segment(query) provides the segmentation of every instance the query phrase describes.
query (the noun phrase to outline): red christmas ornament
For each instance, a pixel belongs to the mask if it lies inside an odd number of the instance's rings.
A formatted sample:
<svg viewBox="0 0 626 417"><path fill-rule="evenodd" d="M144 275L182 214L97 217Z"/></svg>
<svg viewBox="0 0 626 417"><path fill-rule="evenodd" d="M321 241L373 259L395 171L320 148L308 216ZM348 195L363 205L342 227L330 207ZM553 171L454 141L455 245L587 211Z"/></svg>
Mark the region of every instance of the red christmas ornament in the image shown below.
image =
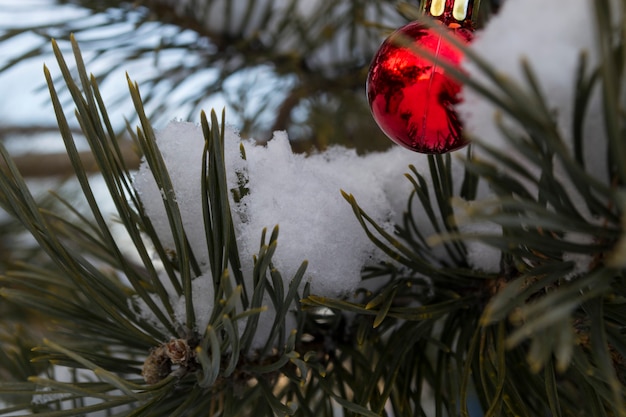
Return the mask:
<svg viewBox="0 0 626 417"><path fill-rule="evenodd" d="M461 100L460 95L461 86L459 82L450 77L441 66L417 54L410 49L399 45L397 40L399 35L412 40L416 48L423 49L436 56L438 60L459 66L463 53L434 31L417 22L413 22L399 29L384 42L375 56L368 74L366 89L368 99L373 116L379 126L388 137L398 144L417 152L431 154L440 154L457 149L467 144L461 134L462 125L454 108ZM426 2L427 13L438 19L449 28L452 33L465 43L470 42L473 36L473 28L471 20L471 0L434 0Z"/></svg>

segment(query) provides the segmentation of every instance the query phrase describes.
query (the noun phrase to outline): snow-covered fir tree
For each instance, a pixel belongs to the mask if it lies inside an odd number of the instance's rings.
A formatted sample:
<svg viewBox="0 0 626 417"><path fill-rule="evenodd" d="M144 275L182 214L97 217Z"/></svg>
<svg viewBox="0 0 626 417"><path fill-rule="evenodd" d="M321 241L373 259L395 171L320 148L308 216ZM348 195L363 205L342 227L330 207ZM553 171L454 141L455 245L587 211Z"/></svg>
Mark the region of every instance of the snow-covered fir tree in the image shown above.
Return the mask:
<svg viewBox="0 0 626 417"><path fill-rule="evenodd" d="M626 237L625 42L625 0L417 0L408 2L376 0L147 0L131 2L29 1L3 4L0 13L0 81L7 92L4 107L7 115L29 105L22 125L5 116L0 129L0 205L3 210L0 268L0 415L87 416L626 416ZM468 146L442 154L419 154L387 141L370 113L364 87L372 58L388 34L413 20L438 37L436 47L408 47L463 87L453 108ZM451 44L464 57L458 66L444 60L442 44ZM472 29L472 42L462 43L449 29ZM45 68L37 80L23 80L31 64ZM44 152L23 154L23 136ZM45 102L41 118L33 117L32 102ZM64 155L48 149L57 138Z"/></svg>

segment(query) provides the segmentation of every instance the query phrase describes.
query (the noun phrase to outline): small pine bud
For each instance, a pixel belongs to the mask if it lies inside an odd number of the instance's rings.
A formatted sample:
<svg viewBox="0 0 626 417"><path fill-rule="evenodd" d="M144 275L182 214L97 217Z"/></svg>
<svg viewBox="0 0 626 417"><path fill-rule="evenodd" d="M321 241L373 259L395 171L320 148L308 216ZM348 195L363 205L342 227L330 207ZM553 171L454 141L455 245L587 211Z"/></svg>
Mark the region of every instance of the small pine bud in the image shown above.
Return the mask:
<svg viewBox="0 0 626 417"><path fill-rule="evenodd" d="M172 365L177 365L180 372L179 375L196 369L197 365L195 352L189 345L186 339L172 339L168 342L162 344L151 350L143 365L142 375L147 384L154 384L160 381L169 375L172 371Z"/></svg>
<svg viewBox="0 0 626 417"><path fill-rule="evenodd" d="M179 365L186 368L189 367L191 361L195 360L195 355L189 346L186 340L182 339L172 339L171 341L164 345L166 353L172 364Z"/></svg>
<svg viewBox="0 0 626 417"><path fill-rule="evenodd" d="M168 355L165 345L161 345L151 350L149 355L145 361L142 370L142 376L147 384L154 384L160 381L169 375L171 371L171 361Z"/></svg>

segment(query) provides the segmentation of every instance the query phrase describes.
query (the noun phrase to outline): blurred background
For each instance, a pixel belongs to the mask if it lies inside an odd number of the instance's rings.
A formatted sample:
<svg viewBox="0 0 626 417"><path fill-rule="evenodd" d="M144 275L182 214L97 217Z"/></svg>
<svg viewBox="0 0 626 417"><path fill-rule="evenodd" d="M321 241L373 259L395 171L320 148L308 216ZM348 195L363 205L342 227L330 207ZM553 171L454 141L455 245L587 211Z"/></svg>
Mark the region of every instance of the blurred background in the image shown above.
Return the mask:
<svg viewBox="0 0 626 417"><path fill-rule="evenodd" d="M0 88L5 99L0 103L0 139L16 143L16 151L37 135L38 147L48 152L63 151L60 142L54 139L56 127L43 78L42 66L45 62L58 77L49 39L54 37L66 51L69 33L74 33L84 54L88 69L99 79L102 92L108 105L119 112L111 117L122 134L125 118L132 114L126 87L125 73L139 84L153 123L157 128L173 118L198 121L201 109L226 108L228 123L239 129L242 135L264 141L276 130L287 130L297 150L322 149L331 144L340 144L365 150L379 150L389 145L368 115L364 93L364 82L369 62L384 35L385 28L394 29L407 21L396 11L397 1L363 0L327 1L259 0L197 1L147 0L131 2L102 1L4 0L0 2Z"/></svg>

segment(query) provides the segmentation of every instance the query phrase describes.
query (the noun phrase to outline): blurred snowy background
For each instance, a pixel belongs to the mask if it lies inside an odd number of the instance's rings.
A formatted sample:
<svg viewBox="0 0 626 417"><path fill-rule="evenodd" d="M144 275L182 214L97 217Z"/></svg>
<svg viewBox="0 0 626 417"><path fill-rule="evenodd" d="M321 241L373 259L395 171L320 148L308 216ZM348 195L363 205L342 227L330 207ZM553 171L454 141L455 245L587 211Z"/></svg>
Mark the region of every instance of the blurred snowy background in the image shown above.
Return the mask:
<svg viewBox="0 0 626 417"><path fill-rule="evenodd" d="M74 33L81 47L89 70L101 80L101 89L105 99L116 112L112 117L118 129L123 130L123 116L129 116L131 108L126 89L126 73L140 84L154 124L158 127L175 118L198 122L200 109L227 109L228 122L247 136L266 141L274 130L288 130L292 141L302 141L301 150L340 142L363 149L381 149L388 145L371 123L360 116L367 113L362 86L368 63L380 40L380 29L369 26L368 21L394 28L405 20L395 11L395 3L369 0L341 2L293 2L289 0L188 2L147 1L142 2L26 0L22 1L1 0L0 5L0 32L3 36L0 51L0 87L4 97L11 97L0 104L1 136L15 138L32 137L32 133L53 130L53 122L42 72L44 62L58 75L49 42L50 37L57 38L63 51L68 51L67 34ZM58 150L47 135L38 134L40 147ZM366 142L362 138L368 130L371 135ZM226 14L231 18L215 19Z"/></svg>

